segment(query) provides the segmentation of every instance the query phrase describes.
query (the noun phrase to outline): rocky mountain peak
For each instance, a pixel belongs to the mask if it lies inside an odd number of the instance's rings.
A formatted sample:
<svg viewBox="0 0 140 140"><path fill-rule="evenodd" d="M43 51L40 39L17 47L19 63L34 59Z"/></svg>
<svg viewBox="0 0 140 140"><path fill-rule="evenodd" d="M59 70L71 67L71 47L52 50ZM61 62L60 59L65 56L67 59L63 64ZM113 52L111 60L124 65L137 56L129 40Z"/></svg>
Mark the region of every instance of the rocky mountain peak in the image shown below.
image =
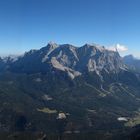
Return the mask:
<svg viewBox="0 0 140 140"><path fill-rule="evenodd" d="M126 60L131 59L135 59L133 55L129 54L131 55L128 55L124 56L124 59L128 59Z"/></svg>
<svg viewBox="0 0 140 140"><path fill-rule="evenodd" d="M94 43L91 44L87 43L81 47L85 48L83 49L94 49L102 51L106 50L105 49L105 47Z"/></svg>
<svg viewBox="0 0 140 140"><path fill-rule="evenodd" d="M48 47L52 49L54 49L58 47L59 45L54 42L49 42L47 46Z"/></svg>

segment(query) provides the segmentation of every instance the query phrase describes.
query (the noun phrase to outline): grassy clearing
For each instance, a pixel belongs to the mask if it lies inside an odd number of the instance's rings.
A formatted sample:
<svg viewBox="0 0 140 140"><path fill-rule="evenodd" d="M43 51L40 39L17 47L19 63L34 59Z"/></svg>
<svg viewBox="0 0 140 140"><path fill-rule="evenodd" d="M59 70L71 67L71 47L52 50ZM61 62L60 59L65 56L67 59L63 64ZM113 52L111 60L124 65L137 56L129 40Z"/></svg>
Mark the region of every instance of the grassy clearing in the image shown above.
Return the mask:
<svg viewBox="0 0 140 140"><path fill-rule="evenodd" d="M126 124L125 122L125 126L129 127L133 127L140 124L140 113L136 113L138 114L134 117L129 119L129 120Z"/></svg>
<svg viewBox="0 0 140 140"><path fill-rule="evenodd" d="M57 110L52 110L48 108L43 108L41 109L37 109L37 111L45 113L52 114L57 113Z"/></svg>

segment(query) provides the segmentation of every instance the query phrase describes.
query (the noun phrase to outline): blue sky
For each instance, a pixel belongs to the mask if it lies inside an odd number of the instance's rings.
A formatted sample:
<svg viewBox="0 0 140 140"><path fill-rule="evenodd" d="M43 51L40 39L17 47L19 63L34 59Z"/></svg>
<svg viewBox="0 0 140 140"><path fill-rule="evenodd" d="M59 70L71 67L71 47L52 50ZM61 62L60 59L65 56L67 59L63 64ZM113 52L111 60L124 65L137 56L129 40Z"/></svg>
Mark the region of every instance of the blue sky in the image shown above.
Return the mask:
<svg viewBox="0 0 140 140"><path fill-rule="evenodd" d="M53 41L60 44L66 43L70 43L75 45L80 46L86 43L95 43L107 46L113 46L117 44L123 47L127 47L128 51L121 52L122 55L131 53L140 58L140 0L0 0L0 55L11 54L18 54L31 49L37 49L46 45L49 41Z"/></svg>

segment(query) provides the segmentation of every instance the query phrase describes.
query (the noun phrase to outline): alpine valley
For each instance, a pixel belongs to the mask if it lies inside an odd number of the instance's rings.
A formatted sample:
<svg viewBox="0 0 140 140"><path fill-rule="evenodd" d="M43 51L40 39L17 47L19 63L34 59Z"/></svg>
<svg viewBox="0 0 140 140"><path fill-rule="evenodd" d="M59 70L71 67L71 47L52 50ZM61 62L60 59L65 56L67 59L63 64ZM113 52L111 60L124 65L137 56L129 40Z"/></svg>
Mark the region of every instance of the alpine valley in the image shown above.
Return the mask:
<svg viewBox="0 0 140 140"><path fill-rule="evenodd" d="M55 43L50 43L39 50L31 50L23 55L15 57L12 56L0 58L0 133L1 131L0 139L7 140L21 139L48 140L56 140L60 139L67 140L122 140L134 139L139 138L140 126L139 128L140 120L140 69L137 64L139 60L132 59L130 63L131 57L129 56L122 58L117 51L111 51L102 46L94 44L86 44L82 47L78 47L68 44L59 45Z"/></svg>

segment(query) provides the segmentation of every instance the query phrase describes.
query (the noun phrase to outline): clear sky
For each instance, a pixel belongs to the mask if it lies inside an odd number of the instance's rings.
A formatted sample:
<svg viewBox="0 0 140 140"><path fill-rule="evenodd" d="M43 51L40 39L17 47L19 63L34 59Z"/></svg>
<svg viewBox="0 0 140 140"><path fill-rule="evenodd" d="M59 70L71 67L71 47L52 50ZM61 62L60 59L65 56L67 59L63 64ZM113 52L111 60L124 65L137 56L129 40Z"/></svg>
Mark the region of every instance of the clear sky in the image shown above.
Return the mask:
<svg viewBox="0 0 140 140"><path fill-rule="evenodd" d="M16 54L33 49L37 49L46 45L49 41L53 41L60 44L66 43L70 43L78 46L82 45L86 43L96 43L107 46L112 46L116 44L123 45L128 48L128 51L122 53L125 54L133 53L135 56L140 57L140 0L0 0L0 54L4 55L7 54Z"/></svg>

